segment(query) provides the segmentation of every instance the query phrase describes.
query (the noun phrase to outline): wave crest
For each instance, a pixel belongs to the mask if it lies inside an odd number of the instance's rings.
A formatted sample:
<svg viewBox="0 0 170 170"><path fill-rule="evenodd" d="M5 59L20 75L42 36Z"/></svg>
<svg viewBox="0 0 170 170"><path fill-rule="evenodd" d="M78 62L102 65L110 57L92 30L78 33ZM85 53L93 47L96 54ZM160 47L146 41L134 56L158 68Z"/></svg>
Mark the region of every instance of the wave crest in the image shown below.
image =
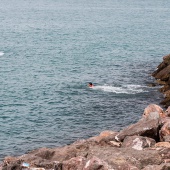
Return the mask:
<svg viewBox="0 0 170 170"><path fill-rule="evenodd" d="M147 92L146 87L147 86L135 85L124 85L119 87L106 85L102 85L104 86L96 86L92 88L95 90L101 90L107 92L112 92L118 94L122 94L120 93L125 94L134 94L138 93Z"/></svg>
<svg viewBox="0 0 170 170"><path fill-rule="evenodd" d="M0 51L0 56L3 56L4 54L4 52Z"/></svg>

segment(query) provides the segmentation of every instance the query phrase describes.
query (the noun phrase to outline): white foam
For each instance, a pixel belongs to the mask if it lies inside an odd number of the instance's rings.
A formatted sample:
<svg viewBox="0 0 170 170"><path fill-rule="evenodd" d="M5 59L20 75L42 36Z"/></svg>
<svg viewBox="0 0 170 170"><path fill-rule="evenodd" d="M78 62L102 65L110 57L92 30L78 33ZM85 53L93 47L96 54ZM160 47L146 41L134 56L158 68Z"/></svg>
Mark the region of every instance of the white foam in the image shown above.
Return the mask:
<svg viewBox="0 0 170 170"><path fill-rule="evenodd" d="M144 92L146 92L146 89L143 88L146 86L136 85L124 85L119 87L106 85L102 85L104 86L94 86L93 89L96 90L101 90L107 92L111 92L119 94L123 93L121 94L134 94Z"/></svg>
<svg viewBox="0 0 170 170"><path fill-rule="evenodd" d="M0 56L3 56L4 54L4 52L0 51Z"/></svg>

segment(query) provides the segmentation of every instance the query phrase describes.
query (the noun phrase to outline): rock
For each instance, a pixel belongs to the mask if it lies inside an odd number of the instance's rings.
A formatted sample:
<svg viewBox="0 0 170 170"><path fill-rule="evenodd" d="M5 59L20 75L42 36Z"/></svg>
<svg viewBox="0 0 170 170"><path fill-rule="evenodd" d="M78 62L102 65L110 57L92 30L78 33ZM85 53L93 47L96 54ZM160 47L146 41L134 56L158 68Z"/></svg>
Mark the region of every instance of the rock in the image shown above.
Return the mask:
<svg viewBox="0 0 170 170"><path fill-rule="evenodd" d="M160 132L159 133L160 137L160 141L165 141L165 136L169 136L170 134L170 121L168 122L166 122L161 128Z"/></svg>
<svg viewBox="0 0 170 170"><path fill-rule="evenodd" d="M109 130L101 132L99 136L96 136L89 139L87 140L92 141L90 140L97 142L98 144L105 145L106 143L106 145L110 143L108 142L115 140L115 136L119 133L114 131L107 131Z"/></svg>
<svg viewBox="0 0 170 170"><path fill-rule="evenodd" d="M162 164L160 165L149 165L142 169L143 170L169 170L170 166L170 164Z"/></svg>
<svg viewBox="0 0 170 170"><path fill-rule="evenodd" d="M54 164L54 170L62 170L62 162L55 161Z"/></svg>
<svg viewBox="0 0 170 170"><path fill-rule="evenodd" d="M163 81L167 81L169 79L170 69L170 65L168 65L168 66L159 71L154 77L157 79L159 79Z"/></svg>
<svg viewBox="0 0 170 170"><path fill-rule="evenodd" d="M146 120L150 120L157 119L161 118L160 114L157 112L150 112L147 117L145 117Z"/></svg>
<svg viewBox="0 0 170 170"><path fill-rule="evenodd" d="M168 147L164 147L165 145L162 147L163 146L159 147L162 148L158 150L159 154L161 157L164 163L168 162L168 161L170 158L170 148Z"/></svg>
<svg viewBox="0 0 170 170"><path fill-rule="evenodd" d="M170 142L170 135L166 135L165 137L164 135L164 141L166 142Z"/></svg>
<svg viewBox="0 0 170 170"><path fill-rule="evenodd" d="M146 137L138 136L130 136L132 137L127 136L124 140L122 144L122 147L130 147L137 150L143 150L145 148L151 147L155 145L156 141L154 139Z"/></svg>
<svg viewBox="0 0 170 170"><path fill-rule="evenodd" d="M120 142L122 142L126 136L133 136L138 135L147 137L152 138L157 141L159 140L159 136L158 132L159 126L159 121L158 119L155 119L151 120L147 120L149 121L143 120L142 120L138 122L135 124L131 125L118 133L118 135L116 135L115 139Z"/></svg>
<svg viewBox="0 0 170 170"><path fill-rule="evenodd" d="M165 123L170 122L170 117L166 117L168 116L165 117L160 120L160 122L161 128Z"/></svg>
<svg viewBox="0 0 170 170"><path fill-rule="evenodd" d="M157 70L152 73L152 76L155 77L156 75L157 74L166 67L170 64L169 60L170 56L170 54L167 55L163 57L163 62L162 62L158 65Z"/></svg>
<svg viewBox="0 0 170 170"><path fill-rule="evenodd" d="M55 152L56 151L45 148L42 148L41 149L40 148L36 154L34 155L40 157L40 158L49 160L54 156Z"/></svg>
<svg viewBox="0 0 170 170"><path fill-rule="evenodd" d="M29 168L29 170L46 170L43 168L37 168L31 167L33 168Z"/></svg>
<svg viewBox="0 0 170 170"><path fill-rule="evenodd" d="M165 114L162 108L159 106L155 104L151 104L149 105L144 109L143 118L148 119L150 119L151 121L152 117L153 114L153 119L155 119L155 115L157 119L158 116L156 115L156 111L160 116L161 117L165 117ZM149 115L151 114L152 112L152 115Z"/></svg>
<svg viewBox="0 0 170 170"><path fill-rule="evenodd" d="M168 91L163 92L164 96L164 100L160 103L163 105L165 105L165 107L168 107L170 104L170 90L166 90Z"/></svg>
<svg viewBox="0 0 170 170"><path fill-rule="evenodd" d="M170 107L170 98L165 98L164 100L160 102L160 103L162 106L163 104L166 109L169 105Z"/></svg>
<svg viewBox="0 0 170 170"><path fill-rule="evenodd" d="M166 116L169 117L170 117L170 108L169 106L165 112Z"/></svg>
<svg viewBox="0 0 170 170"><path fill-rule="evenodd" d="M119 169L128 169L126 168L130 165L132 165L140 169L148 165L149 164L159 164L163 161L156 150L145 150L141 151L130 148L112 148L108 149L104 148L101 148L97 153L95 148L89 152L89 157L95 153L93 152L96 152L95 157L96 155L99 159L106 160L107 160L108 164L114 169L118 170L120 166L121 168Z"/></svg>
<svg viewBox="0 0 170 170"><path fill-rule="evenodd" d="M159 147L170 148L170 143L168 142L159 142L155 144L155 147Z"/></svg>
<svg viewBox="0 0 170 170"><path fill-rule="evenodd" d="M169 65L170 63L170 54L169 54L163 57L163 59L165 64Z"/></svg>
<svg viewBox="0 0 170 170"><path fill-rule="evenodd" d="M162 85L166 85L166 81L163 81L159 79L157 79L156 82L157 84Z"/></svg>
<svg viewBox="0 0 170 170"><path fill-rule="evenodd" d="M62 165L62 169L60 170L82 170L85 165L86 161L87 160L83 157L79 156L80 157L74 157L69 160L65 161L63 161ZM56 169L54 170L58 170L60 169Z"/></svg>
<svg viewBox="0 0 170 170"><path fill-rule="evenodd" d="M156 80L158 84L163 85L163 87L161 87L160 92L164 93L164 97L167 99L164 99L160 104L165 106L163 107L167 107L170 106L170 92L166 92L170 90L170 55L167 55L163 57L163 62L158 66L156 71L153 72L152 76L155 77Z"/></svg>
<svg viewBox="0 0 170 170"><path fill-rule="evenodd" d="M170 85L168 84L163 85L165 86L160 86L162 87L158 90L162 93L163 93L167 91L168 90L170 90Z"/></svg>
<svg viewBox="0 0 170 170"><path fill-rule="evenodd" d="M4 163L2 167L2 170L21 170L21 166L22 160L16 159L18 158L10 157L6 157L4 161Z"/></svg>
<svg viewBox="0 0 170 170"><path fill-rule="evenodd" d="M166 90L168 91L164 92L164 98L170 98L170 90Z"/></svg>
<svg viewBox="0 0 170 170"><path fill-rule="evenodd" d="M87 160L85 167L84 166L83 170L107 170L111 168L105 161L103 161L100 159L94 156L88 161Z"/></svg>
<svg viewBox="0 0 170 170"><path fill-rule="evenodd" d="M154 87L158 85L155 83L150 83L146 86L150 87Z"/></svg>
<svg viewBox="0 0 170 170"><path fill-rule="evenodd" d="M119 142L114 141L110 141L110 145L113 146L120 147L121 145L121 143Z"/></svg>
<svg viewBox="0 0 170 170"><path fill-rule="evenodd" d="M166 159L165 158L164 163L170 163L170 159ZM169 167L170 169L170 166Z"/></svg>

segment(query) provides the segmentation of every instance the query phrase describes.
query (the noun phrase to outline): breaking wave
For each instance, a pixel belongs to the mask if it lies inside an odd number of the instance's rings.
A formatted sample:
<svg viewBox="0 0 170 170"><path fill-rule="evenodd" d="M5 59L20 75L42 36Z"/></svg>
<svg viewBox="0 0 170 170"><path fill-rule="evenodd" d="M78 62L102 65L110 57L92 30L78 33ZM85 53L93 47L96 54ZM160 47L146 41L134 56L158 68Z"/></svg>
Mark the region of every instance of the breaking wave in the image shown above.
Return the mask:
<svg viewBox="0 0 170 170"><path fill-rule="evenodd" d="M4 54L4 52L0 51L0 56L3 56Z"/></svg>

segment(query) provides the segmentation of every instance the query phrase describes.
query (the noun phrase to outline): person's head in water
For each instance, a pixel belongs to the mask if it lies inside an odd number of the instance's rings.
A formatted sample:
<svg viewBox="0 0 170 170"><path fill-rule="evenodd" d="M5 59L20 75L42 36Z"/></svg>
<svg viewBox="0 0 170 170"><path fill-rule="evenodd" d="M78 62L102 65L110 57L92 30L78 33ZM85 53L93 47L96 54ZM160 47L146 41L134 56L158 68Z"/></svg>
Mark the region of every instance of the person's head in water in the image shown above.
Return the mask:
<svg viewBox="0 0 170 170"><path fill-rule="evenodd" d="M89 87L93 87L93 85L90 81L88 85Z"/></svg>

